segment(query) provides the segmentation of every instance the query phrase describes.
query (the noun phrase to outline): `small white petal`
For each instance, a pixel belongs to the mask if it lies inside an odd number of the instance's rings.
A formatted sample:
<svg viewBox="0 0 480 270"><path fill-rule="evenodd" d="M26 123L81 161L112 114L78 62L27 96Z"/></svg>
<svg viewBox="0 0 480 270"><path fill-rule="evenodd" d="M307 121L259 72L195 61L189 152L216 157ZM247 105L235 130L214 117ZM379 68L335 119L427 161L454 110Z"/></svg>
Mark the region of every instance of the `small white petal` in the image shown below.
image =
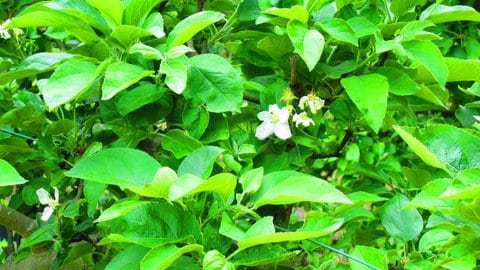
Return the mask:
<svg viewBox="0 0 480 270"><path fill-rule="evenodd" d="M480 122L480 116L473 116L475 120Z"/></svg>
<svg viewBox="0 0 480 270"><path fill-rule="evenodd" d="M285 140L291 137L292 136L289 125L287 124L276 124L275 127L274 132L277 137L283 140Z"/></svg>
<svg viewBox="0 0 480 270"><path fill-rule="evenodd" d="M46 221L50 218L53 213L54 210L53 207L48 206L46 207L45 207L42 213L41 219L42 221Z"/></svg>
<svg viewBox="0 0 480 270"><path fill-rule="evenodd" d="M287 108L285 108L285 107L281 109L278 113L279 122L283 124L287 123L288 121L289 116L290 114Z"/></svg>
<svg viewBox="0 0 480 270"><path fill-rule="evenodd" d="M259 125L256 129L256 131L255 135L258 139L263 140L274 133L274 128L275 126L269 122L263 122L263 123Z"/></svg>
<svg viewBox="0 0 480 270"><path fill-rule="evenodd" d="M270 113L267 111L262 111L257 114L257 118L262 121L270 121Z"/></svg>
<svg viewBox="0 0 480 270"><path fill-rule="evenodd" d="M41 188L37 190L36 193L38 197L39 201L42 205L48 205L51 200L49 193L43 188Z"/></svg>
<svg viewBox="0 0 480 270"><path fill-rule="evenodd" d="M269 112L272 113L278 113L279 110L280 112L280 110L277 104L272 104L270 105L269 106Z"/></svg>

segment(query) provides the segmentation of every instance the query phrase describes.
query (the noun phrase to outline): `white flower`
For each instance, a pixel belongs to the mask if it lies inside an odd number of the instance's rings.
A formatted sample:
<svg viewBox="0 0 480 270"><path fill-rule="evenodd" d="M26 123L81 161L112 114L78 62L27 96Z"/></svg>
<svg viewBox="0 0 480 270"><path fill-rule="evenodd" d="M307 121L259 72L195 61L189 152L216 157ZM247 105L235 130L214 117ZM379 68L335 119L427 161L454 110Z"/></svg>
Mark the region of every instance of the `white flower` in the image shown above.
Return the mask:
<svg viewBox="0 0 480 270"><path fill-rule="evenodd" d="M10 39L11 37L11 36L7 29L6 31L5 29L9 23L10 21L11 20L7 20L1 24L0 25L0 38L6 39Z"/></svg>
<svg viewBox="0 0 480 270"><path fill-rule="evenodd" d="M286 140L292 136L288 122L289 115L289 111L285 107L281 109L275 104L269 106L268 111L263 111L258 113L257 116L259 120L264 122L257 127L255 135L258 139L263 140L274 133L279 139Z"/></svg>
<svg viewBox="0 0 480 270"><path fill-rule="evenodd" d="M480 122L480 116L473 116L476 121L479 122Z"/></svg>
<svg viewBox="0 0 480 270"><path fill-rule="evenodd" d="M39 201L42 205L48 205L48 206L44 208L41 218L41 220L46 221L48 220L53 213L54 209L58 204L59 198L59 193L58 189L54 186L54 199L51 198L49 193L43 188L41 188L36 191Z"/></svg>
<svg viewBox="0 0 480 270"><path fill-rule="evenodd" d="M293 119L293 120L295 123L296 127L299 127L299 125L302 125L306 127L310 126L315 124L313 120L308 116L306 112L303 112L299 114L294 114Z"/></svg>
<svg viewBox="0 0 480 270"><path fill-rule="evenodd" d="M306 96L301 97L300 101L299 102L299 107L303 110L305 110L305 106L308 107L313 114L316 114L317 111L322 109L324 105L325 101L317 96L316 95L316 94L312 92Z"/></svg>

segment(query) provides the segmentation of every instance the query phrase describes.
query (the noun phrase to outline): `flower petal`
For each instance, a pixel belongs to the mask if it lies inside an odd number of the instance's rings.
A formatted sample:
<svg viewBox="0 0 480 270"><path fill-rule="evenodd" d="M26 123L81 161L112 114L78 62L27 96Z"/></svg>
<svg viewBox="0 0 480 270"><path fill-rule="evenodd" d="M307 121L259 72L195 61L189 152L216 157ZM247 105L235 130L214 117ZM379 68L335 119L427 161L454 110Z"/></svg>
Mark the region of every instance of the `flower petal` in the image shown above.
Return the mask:
<svg viewBox="0 0 480 270"><path fill-rule="evenodd" d="M267 111L262 111L257 114L257 118L262 121L269 121L270 123L270 113Z"/></svg>
<svg viewBox="0 0 480 270"><path fill-rule="evenodd" d="M42 221L46 221L50 218L53 213L54 210L53 207L48 206L46 207L45 207L42 213L41 219Z"/></svg>
<svg viewBox="0 0 480 270"><path fill-rule="evenodd" d="M50 194L43 188L41 188L37 190L36 193L38 197L39 201L42 205L47 205L51 201Z"/></svg>
<svg viewBox="0 0 480 270"><path fill-rule="evenodd" d="M287 108L283 107L285 108L283 108L278 112L278 116L279 122L283 124L288 123L288 119L290 114Z"/></svg>
<svg viewBox="0 0 480 270"><path fill-rule="evenodd" d="M263 122L263 123L259 125L256 129L256 131L255 135L258 139L263 140L272 134L273 134L275 126L269 122Z"/></svg>
<svg viewBox="0 0 480 270"><path fill-rule="evenodd" d="M287 124L282 124L278 123L280 124L276 124L274 128L274 132L277 137L283 140L285 140L291 137L292 136L289 125Z"/></svg>

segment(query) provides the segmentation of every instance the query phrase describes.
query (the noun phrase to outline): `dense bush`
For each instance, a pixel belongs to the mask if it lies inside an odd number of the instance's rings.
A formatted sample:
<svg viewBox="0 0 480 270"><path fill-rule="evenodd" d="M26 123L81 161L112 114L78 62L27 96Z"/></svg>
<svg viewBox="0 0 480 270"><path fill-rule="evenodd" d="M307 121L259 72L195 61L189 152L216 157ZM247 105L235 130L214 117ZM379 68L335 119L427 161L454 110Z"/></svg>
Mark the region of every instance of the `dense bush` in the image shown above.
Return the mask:
<svg viewBox="0 0 480 270"><path fill-rule="evenodd" d="M150 0L92 0L18 1L2 0L0 12L0 176L0 224L8 228L8 236L0 240L0 269L415 269L475 269L480 256L480 100L480 42L478 1L348 0L242 0L172 1Z"/></svg>

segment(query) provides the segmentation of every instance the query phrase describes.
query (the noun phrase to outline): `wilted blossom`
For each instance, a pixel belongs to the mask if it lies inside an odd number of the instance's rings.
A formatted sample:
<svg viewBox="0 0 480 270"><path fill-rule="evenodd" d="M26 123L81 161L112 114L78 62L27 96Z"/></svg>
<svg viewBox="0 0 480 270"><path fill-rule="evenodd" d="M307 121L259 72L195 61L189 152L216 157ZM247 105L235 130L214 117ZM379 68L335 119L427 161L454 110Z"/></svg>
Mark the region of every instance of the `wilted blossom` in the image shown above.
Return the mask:
<svg viewBox="0 0 480 270"><path fill-rule="evenodd" d="M269 105L268 111L262 111L257 114L259 120L264 121L257 127L255 135L258 139L262 140L273 134L284 141L292 136L289 125L288 121L289 117L289 113L288 108L284 107L280 109L276 104L272 104L274 105Z"/></svg>
<svg viewBox="0 0 480 270"><path fill-rule="evenodd" d="M59 193L58 189L54 186L54 198L52 199L49 193L43 188L41 188L36 191L40 204L44 205L48 205L44 209L40 220L47 221L53 213L55 207L58 206L59 197Z"/></svg>
<svg viewBox="0 0 480 270"><path fill-rule="evenodd" d="M0 25L0 38L6 39L10 39L11 37L10 33L5 29L8 24L9 24L10 20L7 20L1 24Z"/></svg>
<svg viewBox="0 0 480 270"><path fill-rule="evenodd" d="M0 25L0 38L5 39L9 39L11 38L11 34L10 33L6 28L10 22L10 19L8 19L1 24ZM10 30L12 30L15 37L16 38L18 38L18 36L23 35L23 30L18 28L14 28Z"/></svg>
<svg viewBox="0 0 480 270"><path fill-rule="evenodd" d="M293 119L293 120L295 123L296 127L299 127L299 125L302 125L306 127L310 126L315 124L313 120L308 116L306 112L303 112L299 114L294 114Z"/></svg>
<svg viewBox="0 0 480 270"><path fill-rule="evenodd" d="M305 110L305 107L308 107L313 114L316 114L317 111L322 109L324 105L325 101L317 96L316 95L314 92L310 93L306 96L301 97L300 101L299 102L299 107L303 110Z"/></svg>

